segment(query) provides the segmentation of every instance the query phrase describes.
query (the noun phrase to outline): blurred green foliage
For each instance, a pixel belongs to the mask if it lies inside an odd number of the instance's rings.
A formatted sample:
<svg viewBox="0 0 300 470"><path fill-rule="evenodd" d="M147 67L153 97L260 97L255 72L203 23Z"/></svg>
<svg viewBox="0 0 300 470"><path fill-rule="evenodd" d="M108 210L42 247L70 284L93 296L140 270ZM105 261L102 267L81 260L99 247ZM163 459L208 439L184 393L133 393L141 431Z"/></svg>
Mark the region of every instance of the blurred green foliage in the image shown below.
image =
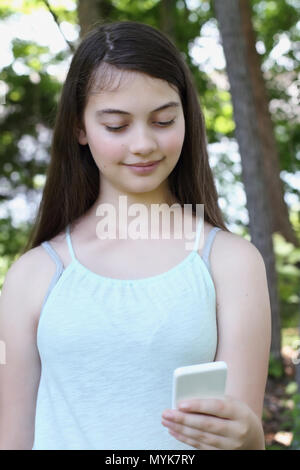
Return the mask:
<svg viewBox="0 0 300 470"><path fill-rule="evenodd" d="M295 248L292 244L285 241L282 236L276 233L273 237L273 241L275 254L276 268L278 276L278 285L280 305L282 327L286 328L291 327L299 327L300 289L300 248ZM299 242L300 240L300 225L299 214L291 211L290 218Z"/></svg>
<svg viewBox="0 0 300 470"><path fill-rule="evenodd" d="M265 46L265 52L261 54L262 65L265 70L266 83L269 99L277 103L276 110L272 110L272 117L277 144L280 156L280 169L293 173L299 170L300 149L299 128L299 119L296 102L299 97L298 75L300 70L299 53L300 30L299 23L300 0L252 0L253 10L253 22L258 40ZM272 59L272 52L282 39L290 43L279 62ZM285 189L292 193L297 194L296 190L285 184Z"/></svg>
<svg viewBox="0 0 300 470"><path fill-rule="evenodd" d="M292 450L300 450L300 394L298 393L294 393L292 398L293 400L293 407L291 411L292 425L293 439L290 448Z"/></svg>
<svg viewBox="0 0 300 470"><path fill-rule="evenodd" d="M268 373L269 377L271 377L275 379L278 379L284 376L284 370L282 362L280 359L277 359L273 357L272 352L270 355L269 362L269 366Z"/></svg>

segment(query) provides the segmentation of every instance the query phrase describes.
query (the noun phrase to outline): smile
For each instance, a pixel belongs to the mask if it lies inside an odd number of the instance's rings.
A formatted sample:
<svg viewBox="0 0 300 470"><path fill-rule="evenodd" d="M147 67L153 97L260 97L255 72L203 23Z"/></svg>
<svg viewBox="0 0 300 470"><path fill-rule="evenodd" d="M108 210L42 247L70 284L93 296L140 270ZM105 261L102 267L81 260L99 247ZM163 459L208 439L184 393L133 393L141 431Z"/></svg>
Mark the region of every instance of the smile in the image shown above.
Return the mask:
<svg viewBox="0 0 300 470"><path fill-rule="evenodd" d="M139 174L145 174L149 173L153 171L158 167L162 160L161 160L154 163L144 166L135 165L131 165L123 164L126 166L131 170L136 173Z"/></svg>

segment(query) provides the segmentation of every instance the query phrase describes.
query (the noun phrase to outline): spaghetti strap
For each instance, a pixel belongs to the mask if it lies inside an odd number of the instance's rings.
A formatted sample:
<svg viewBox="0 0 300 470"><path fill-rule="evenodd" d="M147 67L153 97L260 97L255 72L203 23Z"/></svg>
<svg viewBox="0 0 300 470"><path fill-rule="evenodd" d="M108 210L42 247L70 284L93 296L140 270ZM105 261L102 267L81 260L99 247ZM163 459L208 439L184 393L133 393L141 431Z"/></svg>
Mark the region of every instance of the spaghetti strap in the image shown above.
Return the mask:
<svg viewBox="0 0 300 470"><path fill-rule="evenodd" d="M217 232L221 230L219 227L213 227L215 228L211 229L209 233L203 249L202 256L202 258L205 263L210 271L210 266L209 257L212 244L214 239Z"/></svg>
<svg viewBox="0 0 300 470"><path fill-rule="evenodd" d="M56 252L48 241L46 241L40 244L45 249L56 264L56 271L52 279L45 296L44 299L41 310L42 310L54 286L60 277L62 273L64 270L64 266L60 258Z"/></svg>
<svg viewBox="0 0 300 470"><path fill-rule="evenodd" d="M51 257L54 261L56 265L58 271L63 270L64 268L63 264L60 258L56 252L48 241L44 241L46 242L42 242L41 244Z"/></svg>
<svg viewBox="0 0 300 470"><path fill-rule="evenodd" d="M73 248L71 240L70 231L70 225L68 224L66 228L66 238L69 250L70 255L73 261L76 260L75 254Z"/></svg>

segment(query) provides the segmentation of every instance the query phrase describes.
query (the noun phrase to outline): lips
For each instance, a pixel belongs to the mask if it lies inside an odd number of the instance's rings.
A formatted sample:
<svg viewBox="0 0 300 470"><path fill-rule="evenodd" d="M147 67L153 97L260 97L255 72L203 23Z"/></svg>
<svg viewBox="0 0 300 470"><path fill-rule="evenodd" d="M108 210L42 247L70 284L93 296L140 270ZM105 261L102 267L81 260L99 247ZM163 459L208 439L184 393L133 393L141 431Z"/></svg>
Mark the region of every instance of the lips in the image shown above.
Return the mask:
<svg viewBox="0 0 300 470"><path fill-rule="evenodd" d="M162 160L158 160L150 162L144 162L142 163L140 162L136 164L124 164L124 166L127 166L129 171L133 172L134 174L141 175L148 175L153 173L158 168L160 163L163 159Z"/></svg>
<svg viewBox="0 0 300 470"><path fill-rule="evenodd" d="M157 160L155 161L148 162L144 163L146 162L140 163L126 164L124 164L128 166L143 167L147 167L153 165L157 163L162 160Z"/></svg>

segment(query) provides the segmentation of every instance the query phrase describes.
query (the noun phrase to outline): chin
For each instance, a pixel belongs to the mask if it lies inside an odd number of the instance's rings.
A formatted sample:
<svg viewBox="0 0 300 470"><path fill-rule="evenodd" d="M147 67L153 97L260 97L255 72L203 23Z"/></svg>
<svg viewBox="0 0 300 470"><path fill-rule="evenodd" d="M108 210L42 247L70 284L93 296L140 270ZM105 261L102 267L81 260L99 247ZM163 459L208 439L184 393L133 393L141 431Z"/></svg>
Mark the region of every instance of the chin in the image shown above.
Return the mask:
<svg viewBox="0 0 300 470"><path fill-rule="evenodd" d="M148 193L156 190L160 187L159 186L157 183L156 185L144 184L143 183L139 185L133 185L130 187L124 188L125 193L139 194Z"/></svg>
<svg viewBox="0 0 300 470"><path fill-rule="evenodd" d="M162 183L162 181L153 178L151 182L149 177L148 181L144 178L141 177L139 181L125 187L124 190L125 191L129 193L133 193L137 194L146 193L154 191L158 189Z"/></svg>

